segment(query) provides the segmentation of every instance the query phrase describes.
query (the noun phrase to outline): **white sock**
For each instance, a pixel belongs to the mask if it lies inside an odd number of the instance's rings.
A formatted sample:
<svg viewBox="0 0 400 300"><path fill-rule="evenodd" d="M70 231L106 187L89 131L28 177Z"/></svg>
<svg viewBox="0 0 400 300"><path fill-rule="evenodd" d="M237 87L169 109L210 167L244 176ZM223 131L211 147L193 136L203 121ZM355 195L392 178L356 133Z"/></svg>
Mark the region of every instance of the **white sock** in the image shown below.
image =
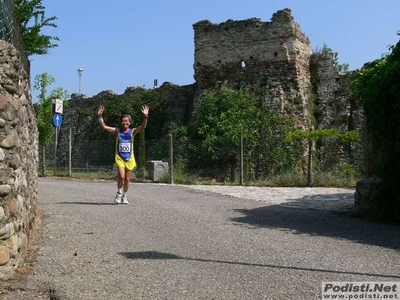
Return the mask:
<svg viewBox="0 0 400 300"><path fill-rule="evenodd" d="M122 194L123 188L119 188L118 191L119 194Z"/></svg>
<svg viewBox="0 0 400 300"><path fill-rule="evenodd" d="M127 194L127 191L125 191L121 194L124 196L128 195Z"/></svg>

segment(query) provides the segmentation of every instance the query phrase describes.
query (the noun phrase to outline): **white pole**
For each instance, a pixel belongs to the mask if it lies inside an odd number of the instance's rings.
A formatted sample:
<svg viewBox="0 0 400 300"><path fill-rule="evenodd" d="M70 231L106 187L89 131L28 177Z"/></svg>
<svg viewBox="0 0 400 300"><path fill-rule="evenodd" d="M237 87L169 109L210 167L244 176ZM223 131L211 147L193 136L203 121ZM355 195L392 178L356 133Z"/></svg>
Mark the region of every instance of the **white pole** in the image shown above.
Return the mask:
<svg viewBox="0 0 400 300"><path fill-rule="evenodd" d="M78 70L79 78L79 93L81 96L81 77L83 72L83 68L79 68Z"/></svg>

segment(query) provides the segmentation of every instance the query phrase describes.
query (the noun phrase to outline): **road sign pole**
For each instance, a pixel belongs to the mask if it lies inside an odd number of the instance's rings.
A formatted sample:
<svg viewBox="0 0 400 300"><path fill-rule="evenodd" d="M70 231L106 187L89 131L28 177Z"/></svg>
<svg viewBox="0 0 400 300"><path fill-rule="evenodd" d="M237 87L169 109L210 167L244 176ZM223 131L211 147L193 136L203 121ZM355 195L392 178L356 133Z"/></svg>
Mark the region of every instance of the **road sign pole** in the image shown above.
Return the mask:
<svg viewBox="0 0 400 300"><path fill-rule="evenodd" d="M57 154L57 142L58 138L57 137L58 127L55 127L55 139L54 146L55 144L54 159L54 176L56 176L56 170Z"/></svg>
<svg viewBox="0 0 400 300"><path fill-rule="evenodd" d="M55 128L55 132L54 153L54 177L56 174L56 168L57 152L57 148L58 136L57 138L58 129L61 125L62 123L62 115L59 113L57 112L53 114L53 124ZM62 105L58 107L61 108L61 113L62 111Z"/></svg>

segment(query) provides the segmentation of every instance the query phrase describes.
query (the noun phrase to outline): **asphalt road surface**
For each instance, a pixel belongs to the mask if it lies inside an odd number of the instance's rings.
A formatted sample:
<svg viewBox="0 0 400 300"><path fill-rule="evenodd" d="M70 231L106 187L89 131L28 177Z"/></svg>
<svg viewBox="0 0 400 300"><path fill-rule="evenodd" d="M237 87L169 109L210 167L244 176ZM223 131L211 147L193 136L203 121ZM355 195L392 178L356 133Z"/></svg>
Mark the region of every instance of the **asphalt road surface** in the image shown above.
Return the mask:
<svg viewBox="0 0 400 300"><path fill-rule="evenodd" d="M322 282L343 281L376 282L400 282L400 227L376 223L357 218L348 213L286 207L271 203L227 196L186 186L158 184L131 184L128 196L130 205L114 205L113 201L116 190L116 182L99 182L40 178L39 183L39 202L46 216L36 267L36 274L28 276L28 287L51 292L54 299L320 299Z"/></svg>

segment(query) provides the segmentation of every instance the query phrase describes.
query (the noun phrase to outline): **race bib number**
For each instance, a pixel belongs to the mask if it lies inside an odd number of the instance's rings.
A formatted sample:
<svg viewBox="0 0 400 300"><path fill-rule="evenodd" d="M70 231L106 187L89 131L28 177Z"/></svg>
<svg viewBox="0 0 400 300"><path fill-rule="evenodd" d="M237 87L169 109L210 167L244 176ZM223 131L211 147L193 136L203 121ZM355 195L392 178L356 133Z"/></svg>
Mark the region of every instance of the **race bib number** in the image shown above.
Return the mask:
<svg viewBox="0 0 400 300"><path fill-rule="evenodd" d="M122 153L130 153L131 151L131 143L120 143L119 146L119 152Z"/></svg>

